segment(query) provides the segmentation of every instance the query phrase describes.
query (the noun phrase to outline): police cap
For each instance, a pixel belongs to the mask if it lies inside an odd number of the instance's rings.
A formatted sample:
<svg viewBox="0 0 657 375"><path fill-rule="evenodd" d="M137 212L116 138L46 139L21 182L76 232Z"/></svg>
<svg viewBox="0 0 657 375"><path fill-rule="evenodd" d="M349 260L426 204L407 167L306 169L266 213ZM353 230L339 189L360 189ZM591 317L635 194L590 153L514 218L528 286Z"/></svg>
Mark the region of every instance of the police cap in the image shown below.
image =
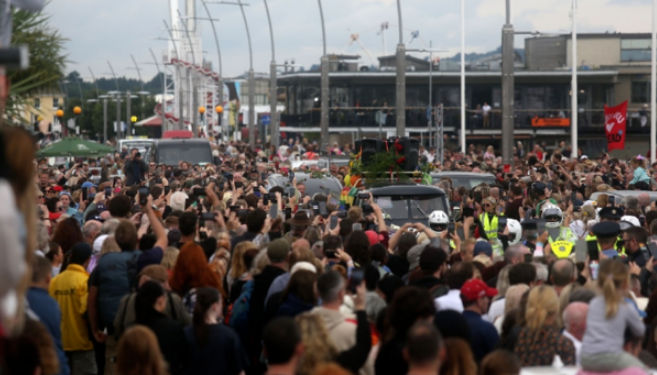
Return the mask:
<svg viewBox="0 0 657 375"><path fill-rule="evenodd" d="M615 222L601 222L594 225L592 229L593 234L598 238L612 238L617 237L620 231L620 225Z"/></svg>

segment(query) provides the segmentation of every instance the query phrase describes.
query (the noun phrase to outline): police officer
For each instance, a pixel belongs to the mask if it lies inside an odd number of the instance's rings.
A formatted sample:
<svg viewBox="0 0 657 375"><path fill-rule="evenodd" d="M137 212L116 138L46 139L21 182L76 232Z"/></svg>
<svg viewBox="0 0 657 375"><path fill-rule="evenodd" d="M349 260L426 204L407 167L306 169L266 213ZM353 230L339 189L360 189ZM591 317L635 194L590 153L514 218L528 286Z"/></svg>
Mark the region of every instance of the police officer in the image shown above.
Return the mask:
<svg viewBox="0 0 657 375"><path fill-rule="evenodd" d="M548 239L552 253L559 258L567 258L572 253L577 236L573 234L569 227L563 227L563 214L561 209L557 206L550 203L544 203L541 217L545 220L545 226L549 234Z"/></svg>
<svg viewBox="0 0 657 375"><path fill-rule="evenodd" d="M620 226L617 222L611 221L604 221L596 224L593 228L593 233L595 234L600 252L609 258L614 258L619 256L619 253L616 247L617 238L620 232Z"/></svg>
<svg viewBox="0 0 657 375"><path fill-rule="evenodd" d="M503 254L502 244L498 240L498 232L500 228L499 223L499 219L504 213L497 214L497 200L492 197L487 197L481 204L484 211L479 217L479 233L481 237L489 241L493 248L494 253L497 255Z"/></svg>
<svg viewBox="0 0 657 375"><path fill-rule="evenodd" d="M600 210L598 214L600 218L600 223L605 222L610 222L619 223L624 214L624 210L619 207L605 207ZM622 255L625 255L625 252L622 246L622 238L618 235L617 241L618 243L616 247ZM587 234L586 241L589 242L596 241L596 237L595 232Z"/></svg>

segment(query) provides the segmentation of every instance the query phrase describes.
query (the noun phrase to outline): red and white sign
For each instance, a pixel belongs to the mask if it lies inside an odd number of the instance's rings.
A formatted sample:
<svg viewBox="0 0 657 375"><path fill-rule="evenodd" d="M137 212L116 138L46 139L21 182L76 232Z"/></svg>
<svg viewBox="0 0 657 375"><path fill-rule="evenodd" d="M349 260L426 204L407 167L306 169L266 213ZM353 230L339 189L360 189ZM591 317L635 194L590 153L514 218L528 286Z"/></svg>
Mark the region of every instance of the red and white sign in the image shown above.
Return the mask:
<svg viewBox="0 0 657 375"><path fill-rule="evenodd" d="M625 147L626 131L627 109L627 100L619 105L614 107L607 107L606 104L604 108L605 118L605 132L608 143L608 151L616 149L623 150Z"/></svg>

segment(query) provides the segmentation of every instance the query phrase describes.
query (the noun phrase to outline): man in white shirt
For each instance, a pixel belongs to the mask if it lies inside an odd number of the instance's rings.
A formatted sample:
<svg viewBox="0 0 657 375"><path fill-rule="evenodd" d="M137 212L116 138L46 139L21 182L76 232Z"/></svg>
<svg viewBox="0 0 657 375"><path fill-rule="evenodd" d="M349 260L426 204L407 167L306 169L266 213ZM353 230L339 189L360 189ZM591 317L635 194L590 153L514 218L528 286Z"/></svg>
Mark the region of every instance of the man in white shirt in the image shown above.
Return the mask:
<svg viewBox="0 0 657 375"><path fill-rule="evenodd" d="M586 322L588 310L588 304L581 302L571 302L564 310L562 316L564 327L563 335L572 341L576 351L576 360L577 366L580 366L580 356L583 336L586 330Z"/></svg>
<svg viewBox="0 0 657 375"><path fill-rule="evenodd" d="M483 118L483 127L487 128L490 127L490 115L491 109L490 105L485 102L482 108Z"/></svg>
<svg viewBox="0 0 657 375"><path fill-rule="evenodd" d="M460 262L453 265L447 281L450 291L446 295L436 298L434 302L437 310L439 311L444 310L454 310L462 313L464 309L460 294L461 294L460 290L465 282L473 278L474 276L474 266L468 262Z"/></svg>

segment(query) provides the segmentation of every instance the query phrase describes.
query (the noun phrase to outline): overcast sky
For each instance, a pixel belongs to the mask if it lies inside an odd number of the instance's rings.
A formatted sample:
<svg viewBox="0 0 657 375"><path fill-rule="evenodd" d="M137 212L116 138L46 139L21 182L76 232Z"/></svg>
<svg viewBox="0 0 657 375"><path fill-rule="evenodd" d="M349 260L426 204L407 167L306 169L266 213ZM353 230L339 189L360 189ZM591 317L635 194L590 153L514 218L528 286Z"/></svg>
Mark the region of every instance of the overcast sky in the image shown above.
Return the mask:
<svg viewBox="0 0 657 375"><path fill-rule="evenodd" d="M70 61L66 72L77 70L86 80L90 79L89 66L97 77L109 76L108 59L119 76L137 77L130 56L134 55L141 67L144 80L150 80L156 72L149 49L153 49L159 59L167 47L166 42L155 38L167 38L163 20L170 24L168 0L114 0L110 1L59 0L50 2L45 11L53 16L51 22L69 40L66 46ZM396 0L323 0L329 53L361 54L363 62L370 64L372 60L358 44L346 48L352 34L359 33L361 42L375 59L383 53L383 36L377 35L381 22L389 22L390 26L386 34L388 55L392 53L398 40ZM319 63L322 48L321 27L317 2L313 0L268 0L272 16L278 63L293 59L306 68ZM435 49L448 50L442 56L451 56L460 51L460 2L453 0L402 0L404 39L408 43L412 30L418 30L421 39L412 42L408 48L420 48L431 40ZM578 0L578 32L651 32L652 9L650 0ZM487 52L501 45L501 30L505 15L505 0L466 0L466 52ZM243 21L238 6L211 4L210 8L213 18L221 19L217 24L223 56L224 76L229 77L248 71L248 47ZM571 27L570 14L571 0L512 0L513 21L517 31L567 32ZM243 0L251 5L245 8L251 32L254 54L254 69L258 72L268 72L271 55L269 32L263 0ZM204 58L217 66L217 54L209 22L202 21ZM198 0L198 17L206 17L203 7ZM523 40L517 36L516 47L523 47ZM184 0L179 0L184 14Z"/></svg>

